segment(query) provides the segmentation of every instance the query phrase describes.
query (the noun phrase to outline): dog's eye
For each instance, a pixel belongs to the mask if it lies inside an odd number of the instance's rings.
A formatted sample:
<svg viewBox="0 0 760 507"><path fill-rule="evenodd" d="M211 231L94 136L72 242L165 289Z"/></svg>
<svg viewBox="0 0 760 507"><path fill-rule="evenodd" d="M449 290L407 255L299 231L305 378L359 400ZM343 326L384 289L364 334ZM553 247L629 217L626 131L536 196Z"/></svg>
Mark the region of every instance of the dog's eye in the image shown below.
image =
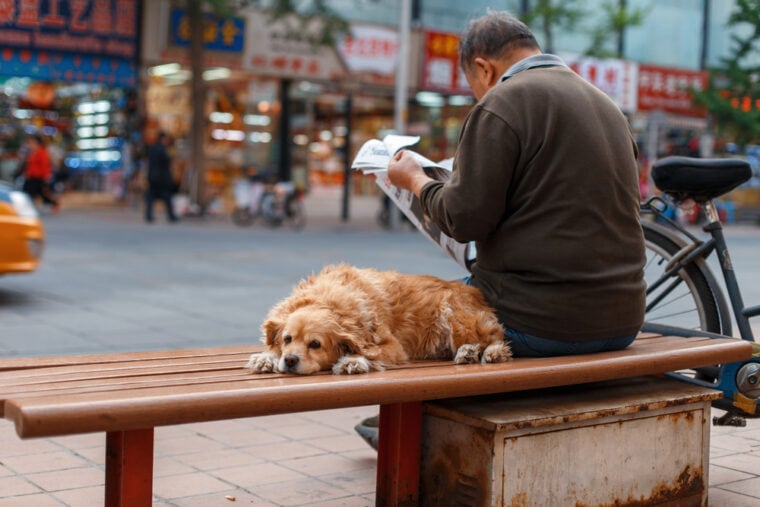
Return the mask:
<svg viewBox="0 0 760 507"><path fill-rule="evenodd" d="M312 340L309 344L308 347L312 349L317 349L321 347L321 343L320 342L316 340Z"/></svg>
<svg viewBox="0 0 760 507"><path fill-rule="evenodd" d="M293 338L289 335L286 335L283 340L284 344L288 344L291 343L292 339Z"/></svg>

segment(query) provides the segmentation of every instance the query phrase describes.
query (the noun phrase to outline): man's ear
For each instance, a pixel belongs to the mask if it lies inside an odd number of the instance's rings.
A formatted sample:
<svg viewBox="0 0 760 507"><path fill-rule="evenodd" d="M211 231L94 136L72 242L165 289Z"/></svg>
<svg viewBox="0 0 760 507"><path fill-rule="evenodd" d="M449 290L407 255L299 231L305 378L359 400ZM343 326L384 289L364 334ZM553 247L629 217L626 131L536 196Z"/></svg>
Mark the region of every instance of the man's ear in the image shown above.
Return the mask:
<svg viewBox="0 0 760 507"><path fill-rule="evenodd" d="M474 77L487 88L492 87L498 79L496 68L493 62L489 59L481 57L475 57L473 61Z"/></svg>
<svg viewBox="0 0 760 507"><path fill-rule="evenodd" d="M263 323L261 330L264 332L264 338L265 344L271 348L279 349L281 345L280 340L280 336L284 323L273 319L269 319Z"/></svg>

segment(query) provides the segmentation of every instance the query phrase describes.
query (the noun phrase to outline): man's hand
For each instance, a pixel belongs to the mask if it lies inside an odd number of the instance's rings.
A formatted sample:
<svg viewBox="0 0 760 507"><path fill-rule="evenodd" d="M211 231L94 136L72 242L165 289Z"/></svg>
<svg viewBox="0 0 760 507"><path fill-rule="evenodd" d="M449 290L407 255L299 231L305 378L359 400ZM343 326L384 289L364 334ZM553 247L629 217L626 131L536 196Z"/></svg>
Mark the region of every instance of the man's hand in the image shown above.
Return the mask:
<svg viewBox="0 0 760 507"><path fill-rule="evenodd" d="M392 184L403 189L409 190L419 197L422 187L433 179L426 175L423 169L410 153L405 150L400 150L393 157L388 166L388 177Z"/></svg>

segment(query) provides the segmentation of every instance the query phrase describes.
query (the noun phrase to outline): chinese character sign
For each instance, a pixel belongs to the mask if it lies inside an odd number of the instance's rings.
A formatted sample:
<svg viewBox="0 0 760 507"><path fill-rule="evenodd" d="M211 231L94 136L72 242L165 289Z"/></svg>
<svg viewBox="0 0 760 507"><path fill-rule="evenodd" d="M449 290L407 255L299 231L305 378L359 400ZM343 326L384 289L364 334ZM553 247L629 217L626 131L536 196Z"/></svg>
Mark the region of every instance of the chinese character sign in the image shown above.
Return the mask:
<svg viewBox="0 0 760 507"><path fill-rule="evenodd" d="M137 53L138 0L0 0L0 46L22 48L28 50L41 50L123 58L129 60L136 60Z"/></svg>
<svg viewBox="0 0 760 507"><path fill-rule="evenodd" d="M432 31L425 32L423 56L423 68L421 76L422 81L421 85L422 89L447 93L456 93L467 94L471 93L459 64L458 46L459 42L459 36L451 33Z"/></svg>
<svg viewBox="0 0 760 507"><path fill-rule="evenodd" d="M238 17L231 17L219 18L211 13L206 12L203 18L203 44L205 49L217 51L234 52L242 52L245 38L245 19ZM182 9L176 8L171 11L170 23L171 44L184 47L190 45L191 38L190 21L187 12Z"/></svg>
<svg viewBox="0 0 760 507"><path fill-rule="evenodd" d="M382 75L392 75L396 69L399 46L398 33L394 30L384 27L355 24L351 27L351 34L343 38L339 43L337 49L351 72L367 72Z"/></svg>
<svg viewBox="0 0 760 507"><path fill-rule="evenodd" d="M575 57L563 55L563 57L571 68L581 76L601 90L616 102L621 109L628 112L632 112L636 110L637 83L638 67L636 63L617 59L602 59L587 57Z"/></svg>
<svg viewBox="0 0 760 507"><path fill-rule="evenodd" d="M655 110L662 110L672 113L693 116L705 116L704 109L693 105L691 90L701 91L705 89L707 82L707 73L703 71L696 71L668 68L641 64L639 68L638 109L642 111Z"/></svg>

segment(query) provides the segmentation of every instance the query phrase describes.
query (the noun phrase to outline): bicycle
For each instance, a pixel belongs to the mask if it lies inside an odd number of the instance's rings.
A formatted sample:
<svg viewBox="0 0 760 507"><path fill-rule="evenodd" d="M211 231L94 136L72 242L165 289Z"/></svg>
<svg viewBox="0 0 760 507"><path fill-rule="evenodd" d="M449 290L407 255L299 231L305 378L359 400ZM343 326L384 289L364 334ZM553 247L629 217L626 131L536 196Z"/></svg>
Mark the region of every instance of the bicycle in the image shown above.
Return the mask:
<svg viewBox="0 0 760 507"><path fill-rule="evenodd" d="M760 306L745 307L733 267L714 199L727 193L748 180L752 174L749 163L738 159L702 159L683 157L668 157L653 163L652 176L656 187L677 205L690 200L704 213L707 223L701 228L710 238L706 240L700 239L668 215L669 204L663 197L654 197L641 204L642 222L647 251L645 274L647 285L646 323L642 330L687 337L692 336L724 337L732 335L732 316L736 323L740 338L753 343L753 356L748 361L700 368L687 372L673 372L669 374L687 382L724 391L724 398L713 403L715 407L725 410L726 414L713 420L716 425L745 425L745 417L760 417L760 346L756 342L748 319L760 315ZM713 254L717 255L728 300L706 260Z"/></svg>
<svg viewBox="0 0 760 507"><path fill-rule="evenodd" d="M305 226L306 218L303 202L303 192L291 182L282 182L266 183L258 181L250 182L246 180L240 180L235 185L234 190L236 206L232 213L231 218L236 225L243 227L252 225L257 218L261 217L268 226L274 228L286 223L299 231Z"/></svg>

